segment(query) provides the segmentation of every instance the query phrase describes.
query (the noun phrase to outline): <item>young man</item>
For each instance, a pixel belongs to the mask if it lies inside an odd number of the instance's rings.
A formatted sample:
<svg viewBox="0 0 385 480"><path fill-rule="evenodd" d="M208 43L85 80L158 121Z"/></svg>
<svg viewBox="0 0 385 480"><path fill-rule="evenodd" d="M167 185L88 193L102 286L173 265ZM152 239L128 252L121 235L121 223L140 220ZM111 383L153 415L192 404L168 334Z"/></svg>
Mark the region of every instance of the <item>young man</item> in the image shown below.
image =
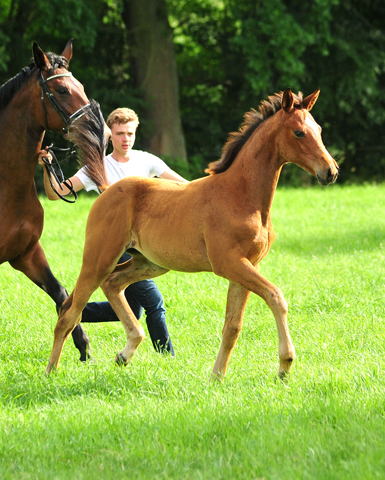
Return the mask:
<svg viewBox="0 0 385 480"><path fill-rule="evenodd" d="M110 138L113 149L112 153L105 157L105 164L108 180L110 185L123 178L130 176L159 177L165 179L182 182L188 181L172 170L159 158L149 153L132 149L135 141L137 127L139 123L138 117L134 111L126 108L119 108L110 113L107 119L107 125L111 132ZM164 303L162 295L153 280L145 280L129 285L125 291L126 298L135 315L139 319L145 309L146 315L146 322L151 339L155 349L160 352L169 352L174 356L174 352L166 323ZM82 313L82 322L86 323L115 321L119 321L109 302L89 302ZM70 178L75 192L83 188L87 191L94 190L98 192L97 186L88 176L84 167ZM58 200L59 198L52 188L45 168L44 169L44 186L47 196L51 200ZM51 157L46 150L41 150L39 157L39 164L44 165L42 157ZM67 187L62 183L60 193L67 196L70 192ZM125 252L119 261L120 263L129 259L129 255ZM58 190L59 186L54 183L54 187Z"/></svg>

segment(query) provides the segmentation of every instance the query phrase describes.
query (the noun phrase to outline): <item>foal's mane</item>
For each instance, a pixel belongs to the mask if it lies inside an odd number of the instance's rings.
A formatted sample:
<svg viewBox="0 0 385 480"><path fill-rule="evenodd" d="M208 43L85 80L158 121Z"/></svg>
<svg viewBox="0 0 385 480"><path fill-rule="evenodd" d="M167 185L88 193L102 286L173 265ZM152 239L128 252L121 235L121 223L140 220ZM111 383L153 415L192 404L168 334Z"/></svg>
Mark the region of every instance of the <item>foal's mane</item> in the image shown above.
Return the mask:
<svg viewBox="0 0 385 480"><path fill-rule="evenodd" d="M16 75L4 83L0 88L0 109L4 109L11 101L16 94L27 81L34 75L37 70L35 63L34 62L29 65L25 67ZM58 68L64 68L68 69L69 62L66 58L48 51L46 55L52 67L48 73L50 76L54 70Z"/></svg>
<svg viewBox="0 0 385 480"><path fill-rule="evenodd" d="M205 171L211 175L222 173L230 167L241 150L247 141L264 120L271 117L282 108L282 103L283 91L268 97L268 100L264 100L259 107L258 110L252 109L244 115L244 120L238 131L230 133L227 141L223 148L221 158L217 161L210 163ZM295 102L294 104L295 108L302 109L303 94L299 91L298 95L293 94Z"/></svg>

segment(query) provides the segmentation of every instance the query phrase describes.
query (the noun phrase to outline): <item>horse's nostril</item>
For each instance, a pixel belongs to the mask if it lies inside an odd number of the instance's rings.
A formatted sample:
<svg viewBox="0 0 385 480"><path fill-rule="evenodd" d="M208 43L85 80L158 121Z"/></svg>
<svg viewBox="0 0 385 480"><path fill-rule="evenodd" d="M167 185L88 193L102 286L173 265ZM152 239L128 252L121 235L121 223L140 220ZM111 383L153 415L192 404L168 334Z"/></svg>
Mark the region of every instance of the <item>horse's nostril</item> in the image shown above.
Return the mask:
<svg viewBox="0 0 385 480"><path fill-rule="evenodd" d="M327 179L328 183L329 183L333 182L336 178L337 175L332 173L331 167L330 169L329 167L327 174Z"/></svg>

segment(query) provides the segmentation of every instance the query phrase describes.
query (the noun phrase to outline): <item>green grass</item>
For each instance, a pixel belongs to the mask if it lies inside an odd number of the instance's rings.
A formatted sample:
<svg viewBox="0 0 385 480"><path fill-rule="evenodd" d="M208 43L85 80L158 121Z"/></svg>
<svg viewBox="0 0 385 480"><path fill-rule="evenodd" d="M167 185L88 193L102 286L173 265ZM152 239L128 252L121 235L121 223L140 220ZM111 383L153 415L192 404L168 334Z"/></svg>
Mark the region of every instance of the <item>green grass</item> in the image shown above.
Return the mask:
<svg viewBox="0 0 385 480"><path fill-rule="evenodd" d="M51 349L56 316L52 300L8 265L1 266L0 287L0 479L13 479L211 479L289 480L304 479L381 479L385 477L385 428L384 329L385 186L335 187L328 188L278 189L273 207L273 221L277 236L271 252L261 265L261 273L281 288L289 305L289 324L297 355L288 384L278 382L278 344L274 317L261 299L252 295L246 310L243 330L231 359L224 384L209 384L209 375L219 349L226 297L227 282L210 274L182 274L172 272L156 280L164 296L168 313L168 323L177 355L175 359L156 355L147 337L128 368L115 368L114 356L125 344L122 325L84 325L91 340L94 362L81 365L71 339L66 343L58 372L47 379L43 375ZM82 195L75 205L43 200L46 218L42 243L53 271L69 291L73 289L80 267L86 217L93 199ZM104 299L100 290L92 298Z"/></svg>

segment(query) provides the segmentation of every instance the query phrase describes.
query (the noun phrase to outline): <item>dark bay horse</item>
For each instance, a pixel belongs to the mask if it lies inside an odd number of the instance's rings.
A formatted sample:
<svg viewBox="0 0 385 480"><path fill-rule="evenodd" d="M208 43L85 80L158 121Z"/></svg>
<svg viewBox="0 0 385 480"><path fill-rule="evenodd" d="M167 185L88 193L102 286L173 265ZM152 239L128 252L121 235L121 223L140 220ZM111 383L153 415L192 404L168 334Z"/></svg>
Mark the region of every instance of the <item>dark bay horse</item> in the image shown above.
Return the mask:
<svg viewBox="0 0 385 480"><path fill-rule="evenodd" d="M46 373L57 367L65 340L80 320L82 311L92 293L100 286L123 324L127 335L127 342L123 350L118 353L116 362L127 365L144 337L144 331L129 308L124 296L124 289L133 282L158 276L172 270L187 272L210 271L229 280L226 313L221 346L212 373L214 379L225 375L231 353L240 334L245 306L251 292L260 296L272 310L277 323L280 363L279 374L282 378L288 373L295 357L295 350L290 337L287 322L287 304L280 290L264 278L258 271L258 264L267 254L275 237L270 215L274 195L282 166L289 162L295 163L316 177L321 185L334 183L338 174L338 166L326 149L321 138L321 129L309 112L318 98L319 90L303 99L302 94L295 95L288 89L263 102L258 111L254 110L246 114L244 123L239 131L230 135L220 160L209 165L209 176L185 184L161 180L136 177L126 178L109 187L94 203L88 218L82 269L74 290L61 307L55 333L54 342ZM124 251L129 251L133 258L123 264L115 265Z"/></svg>
<svg viewBox="0 0 385 480"><path fill-rule="evenodd" d="M43 227L43 210L37 195L34 179L38 156L45 130L60 132L67 126L67 139L76 143L84 161L89 157L103 162L104 152L103 148L104 136L97 137L103 130L104 123L98 104L89 101L82 86L68 70L69 62L72 56L72 39L67 44L61 56L49 52L45 54L35 42L33 46L33 63L0 87L0 129L1 133L0 152L0 263L8 261L12 267L22 272L53 299L58 308L68 296L66 290L53 275L39 241ZM79 324L73 331L74 342L81 354L81 360L86 360L89 340ZM87 125L91 117L91 125Z"/></svg>

